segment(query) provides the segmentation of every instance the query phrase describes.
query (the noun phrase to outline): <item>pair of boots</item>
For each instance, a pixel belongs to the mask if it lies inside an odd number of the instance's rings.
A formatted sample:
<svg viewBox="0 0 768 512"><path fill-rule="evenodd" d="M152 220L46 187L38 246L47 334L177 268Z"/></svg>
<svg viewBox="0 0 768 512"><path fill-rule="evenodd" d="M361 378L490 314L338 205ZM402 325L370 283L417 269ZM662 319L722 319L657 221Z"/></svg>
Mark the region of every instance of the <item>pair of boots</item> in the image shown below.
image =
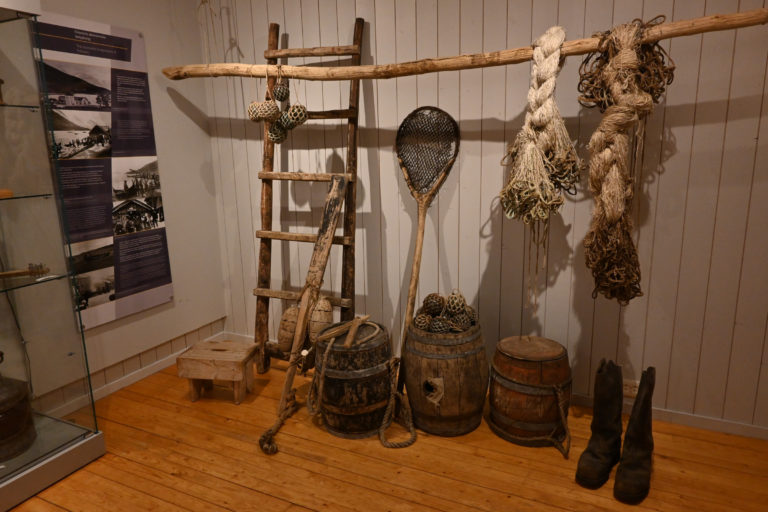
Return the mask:
<svg viewBox="0 0 768 512"><path fill-rule="evenodd" d="M624 438L623 451L621 449L623 391L623 382L621 368L612 361L602 360L597 372L594 388L594 404L591 428L592 434L587 447L580 457L575 478L579 485L592 489L600 488L608 479L613 466L619 463L615 478L614 489L614 497L619 501L630 504L640 503L649 493L653 448L652 425L652 397L655 381L655 367L650 367L643 372Z"/></svg>

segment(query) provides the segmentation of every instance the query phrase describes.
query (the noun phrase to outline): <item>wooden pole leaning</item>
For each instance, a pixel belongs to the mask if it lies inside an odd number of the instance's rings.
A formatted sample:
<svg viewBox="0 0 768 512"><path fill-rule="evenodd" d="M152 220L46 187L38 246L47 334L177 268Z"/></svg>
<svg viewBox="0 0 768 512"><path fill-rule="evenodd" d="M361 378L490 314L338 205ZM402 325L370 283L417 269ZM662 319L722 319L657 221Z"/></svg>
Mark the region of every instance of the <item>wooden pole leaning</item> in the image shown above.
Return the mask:
<svg viewBox="0 0 768 512"><path fill-rule="evenodd" d="M533 47L528 46L518 48L482 53L440 58L433 58L401 63L379 65L349 66L326 68L284 65L280 68L283 77L311 80L385 79L436 72L480 68L522 63L532 59ZM665 39L716 31L729 30L768 23L768 7L743 12L714 15L665 23L650 28L644 33L643 42L647 43ZM253 65L237 63L219 63L215 64L197 64L164 68L163 72L169 79L178 80L196 77L239 76L244 77L275 75L278 69L273 65ZM599 38L592 37L563 42L561 56L583 55L597 50Z"/></svg>
<svg viewBox="0 0 768 512"><path fill-rule="evenodd" d="M278 414L282 414L287 407L300 355L306 336L309 317L318 298L329 256L333 237L340 215L347 183L346 178L341 176L333 178L326 202L317 241L311 258L304 289L301 295L297 320L284 387L278 409Z"/></svg>

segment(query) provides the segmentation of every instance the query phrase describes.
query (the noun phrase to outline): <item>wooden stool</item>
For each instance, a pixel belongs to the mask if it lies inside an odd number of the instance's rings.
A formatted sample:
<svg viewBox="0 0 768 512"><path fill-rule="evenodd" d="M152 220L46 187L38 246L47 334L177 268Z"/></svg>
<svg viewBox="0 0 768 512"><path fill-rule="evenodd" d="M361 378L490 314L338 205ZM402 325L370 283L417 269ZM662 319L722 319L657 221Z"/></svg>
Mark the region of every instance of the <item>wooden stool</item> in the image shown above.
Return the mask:
<svg viewBox="0 0 768 512"><path fill-rule="evenodd" d="M257 346L252 343L241 341L220 340L199 342L177 357L178 376L189 380L191 401L195 401L199 398L203 389L208 390L212 389L214 380L227 381L232 381L234 390L234 400L237 405L244 399L246 391L252 391L254 380L252 362Z"/></svg>

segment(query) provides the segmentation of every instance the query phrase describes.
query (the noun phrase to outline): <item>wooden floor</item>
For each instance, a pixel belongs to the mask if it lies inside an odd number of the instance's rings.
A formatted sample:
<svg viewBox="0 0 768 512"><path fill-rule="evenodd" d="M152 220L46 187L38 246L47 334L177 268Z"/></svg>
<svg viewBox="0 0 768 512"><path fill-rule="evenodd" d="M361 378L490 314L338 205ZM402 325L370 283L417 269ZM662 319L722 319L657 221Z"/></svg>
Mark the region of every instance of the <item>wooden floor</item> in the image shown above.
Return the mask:
<svg viewBox="0 0 768 512"><path fill-rule="evenodd" d="M611 510L768 511L768 442L658 422L654 423L655 454L651 493L640 506L630 507L615 501L612 495L613 477L598 491L585 490L574 483L576 463L588 440L590 411L574 408L569 419L574 438L569 461L552 448L524 448L501 440L483 423L475 432L454 439L420 434L416 444L403 450L385 449L376 439L346 440L331 436L311 421L304 407L289 420L277 437L280 452L272 457L260 453L257 438L273 423L285 372L275 369L256 379L256 388L239 407L231 402L231 391L217 387L212 397L190 403L186 381L177 378L173 366L96 402L100 429L105 433L108 454L17 507L16 511L94 511L193 510L211 512L223 510L284 511L315 510L352 511L399 510L428 511ZM301 397L307 391L307 380L297 378Z"/></svg>

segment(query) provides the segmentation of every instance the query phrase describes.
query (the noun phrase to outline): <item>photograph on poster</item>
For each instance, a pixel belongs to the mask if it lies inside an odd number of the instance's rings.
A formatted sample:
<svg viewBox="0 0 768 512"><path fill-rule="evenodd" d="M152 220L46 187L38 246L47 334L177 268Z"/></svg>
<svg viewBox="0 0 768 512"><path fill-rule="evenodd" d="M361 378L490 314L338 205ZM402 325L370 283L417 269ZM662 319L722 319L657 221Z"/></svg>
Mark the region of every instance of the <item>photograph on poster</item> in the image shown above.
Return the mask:
<svg viewBox="0 0 768 512"><path fill-rule="evenodd" d="M114 249L113 238L110 236L96 239L93 239L71 244L72 266L76 274L84 274L96 270L114 266Z"/></svg>
<svg viewBox="0 0 768 512"><path fill-rule="evenodd" d="M111 156L111 113L98 111L68 110L52 110L52 121L55 142L52 150L58 159L74 159L107 158Z"/></svg>
<svg viewBox="0 0 768 512"><path fill-rule="evenodd" d="M81 274L77 274L76 279L77 293L79 301L77 307L81 311L90 307L96 306L115 300L115 271L114 267L108 267Z"/></svg>
<svg viewBox="0 0 768 512"><path fill-rule="evenodd" d="M45 80L47 87L47 99L51 107L57 109L104 110L111 110L111 73L110 68L103 66L96 66L84 64L51 60L44 63Z"/></svg>
<svg viewBox="0 0 768 512"><path fill-rule="evenodd" d="M112 180L113 204L112 215L114 232L115 236L139 232L165 226L158 165L156 156L149 157L135 157L113 158L112 163Z"/></svg>

